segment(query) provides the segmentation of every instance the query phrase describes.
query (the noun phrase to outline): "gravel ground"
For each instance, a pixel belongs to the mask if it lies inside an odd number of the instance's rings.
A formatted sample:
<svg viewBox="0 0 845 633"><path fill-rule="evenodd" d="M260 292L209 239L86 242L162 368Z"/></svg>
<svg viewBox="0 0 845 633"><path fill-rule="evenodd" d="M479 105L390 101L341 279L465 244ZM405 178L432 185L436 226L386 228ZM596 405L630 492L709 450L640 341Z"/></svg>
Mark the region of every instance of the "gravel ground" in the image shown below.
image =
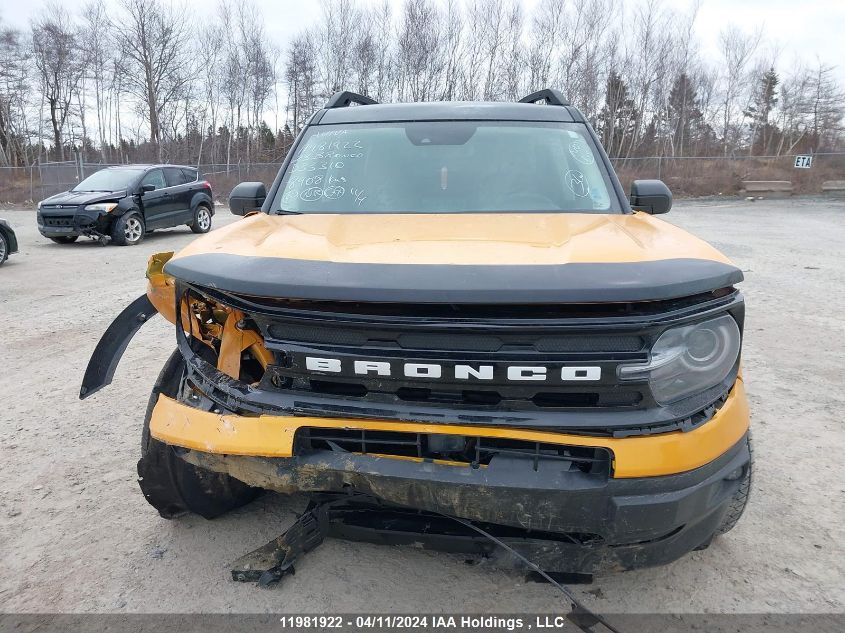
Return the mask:
<svg viewBox="0 0 845 633"><path fill-rule="evenodd" d="M303 505L302 499L270 495L214 523L195 517L165 522L146 504L134 480L143 412L151 385L174 345L172 326L159 319L144 327L128 349L111 386L83 403L76 398L82 373L96 341L115 315L145 289L144 270L149 253L181 248L195 237L185 228L156 233L136 248L102 247L87 241L63 247L37 234L33 210L0 210L18 233L22 251L0 268L0 403L0 610L19 612L106 612L353 611L538 612L560 609L560 596L551 586L525 582L521 574L465 565L459 557L408 549L329 541L306 557L279 590L267 591L228 581L227 563L280 533ZM589 606L604 612L842 612L845 608L844 428L845 277L845 202L798 199L771 202L703 201L679 203L667 219L713 242L746 272L747 315L744 364L755 429L757 472L749 509L737 528L708 548L666 567L604 576L575 590ZM225 211L214 218L217 226L235 220Z"/></svg>

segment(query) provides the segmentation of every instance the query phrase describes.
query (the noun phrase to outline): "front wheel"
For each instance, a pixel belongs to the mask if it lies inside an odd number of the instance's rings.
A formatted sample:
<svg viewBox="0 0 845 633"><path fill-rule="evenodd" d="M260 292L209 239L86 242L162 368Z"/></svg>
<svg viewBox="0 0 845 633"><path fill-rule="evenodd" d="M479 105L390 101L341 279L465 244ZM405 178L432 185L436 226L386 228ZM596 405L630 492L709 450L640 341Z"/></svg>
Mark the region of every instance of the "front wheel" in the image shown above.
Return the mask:
<svg viewBox="0 0 845 633"><path fill-rule="evenodd" d="M59 237L54 237L48 238L52 241L58 244L68 244L76 242L79 236L57 236Z"/></svg>
<svg viewBox="0 0 845 633"><path fill-rule="evenodd" d="M172 519L191 511L209 520L250 502L260 493L261 489L251 487L225 474L211 472L188 463L179 457L174 448L159 441L151 436L149 428L153 410L160 394L182 401L181 385L185 367L184 358L176 349L164 366L151 393L146 413L142 435L142 456L138 463L139 484L146 499L165 519Z"/></svg>
<svg viewBox="0 0 845 633"><path fill-rule="evenodd" d="M744 512L747 505L751 489L753 462L754 454L750 431L747 440L751 458L742 476L741 484L732 497L726 514L720 526L716 531L716 535L722 535L728 532L736 526Z"/></svg>
<svg viewBox="0 0 845 633"><path fill-rule="evenodd" d="M0 231L0 266L4 263L8 257L9 253L9 243L6 237L2 231Z"/></svg>
<svg viewBox="0 0 845 633"><path fill-rule="evenodd" d="M212 221L211 217L211 213L208 207L203 204L197 206L194 215L194 219L189 225L192 231L193 232L198 234L207 233L211 228Z"/></svg>
<svg viewBox="0 0 845 633"><path fill-rule="evenodd" d="M136 245L142 241L145 233L145 228L143 219L138 212L132 211L121 216L114 221L111 233L112 242L118 245Z"/></svg>

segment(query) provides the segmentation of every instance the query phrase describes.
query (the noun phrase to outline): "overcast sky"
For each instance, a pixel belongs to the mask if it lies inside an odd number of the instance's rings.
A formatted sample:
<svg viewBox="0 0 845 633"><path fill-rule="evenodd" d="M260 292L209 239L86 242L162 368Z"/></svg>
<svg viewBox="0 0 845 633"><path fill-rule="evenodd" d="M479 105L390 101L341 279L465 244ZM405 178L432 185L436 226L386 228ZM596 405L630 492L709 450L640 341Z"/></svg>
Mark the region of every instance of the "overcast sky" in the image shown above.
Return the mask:
<svg viewBox="0 0 845 633"><path fill-rule="evenodd" d="M826 63L837 66L836 74L845 86L845 0L700 0L700 8L696 25L697 36L705 57L711 60L716 58L718 33L729 21L750 32L760 26L764 27L766 44L776 44L782 48L780 68L784 72L798 57L812 64L817 56ZM265 16L268 35L282 48L299 29L314 22L320 13L320 3L316 0L253 0ZM44 4L38 1L0 0L0 16L4 21L24 28ZM182 0L201 15L213 11L215 0ZM681 12L688 12L693 0L663 0L663 5ZM84 0L63 0L62 4L72 13L84 4ZM534 6L537 0L522 0L527 10ZM393 5L400 6L403 0L389 0ZM628 6L643 0L627 0ZM116 5L117 0L105 0Z"/></svg>

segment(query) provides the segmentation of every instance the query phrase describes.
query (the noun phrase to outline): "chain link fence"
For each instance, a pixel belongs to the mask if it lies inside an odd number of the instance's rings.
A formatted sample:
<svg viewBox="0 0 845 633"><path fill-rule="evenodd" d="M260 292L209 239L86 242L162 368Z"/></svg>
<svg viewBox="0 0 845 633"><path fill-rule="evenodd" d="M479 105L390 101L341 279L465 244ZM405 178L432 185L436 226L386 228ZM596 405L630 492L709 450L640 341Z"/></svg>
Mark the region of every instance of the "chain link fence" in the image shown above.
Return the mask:
<svg viewBox="0 0 845 633"><path fill-rule="evenodd" d="M626 191L634 179L662 179L677 197L718 195L734 195L741 192L743 180L780 180L792 182L794 193L813 194L822 192L822 182L833 180L845 180L845 153L815 154L811 169L798 169L794 168L795 156L752 157L739 155L726 157L656 157L618 158L611 159ZM0 167L0 203L26 205L70 189L83 178L110 164L65 161L35 164L29 167ZM224 164L199 164L200 176L209 181L218 200L225 201L230 191L237 183L245 181L260 181L269 185L277 174L279 163Z"/></svg>
<svg viewBox="0 0 845 633"><path fill-rule="evenodd" d="M39 163L28 167L0 167L0 203L25 205L34 204L50 196L69 190L84 178L101 169L115 164L66 161L60 162ZM261 181L269 185L277 174L280 163L252 163L248 165L242 164L202 164L198 166L201 177L209 181L217 199L224 201L233 187L241 181Z"/></svg>
<svg viewBox="0 0 845 633"><path fill-rule="evenodd" d="M614 158L612 162L625 190L629 190L632 181L638 179L659 179L665 182L676 197L723 195L737 195L743 190L743 181L788 181L792 183L794 194L816 194L822 192L822 183L831 180L845 180L845 153L820 153L814 155L811 169L795 168L795 155L789 155L760 157L743 155L723 157L658 157Z"/></svg>

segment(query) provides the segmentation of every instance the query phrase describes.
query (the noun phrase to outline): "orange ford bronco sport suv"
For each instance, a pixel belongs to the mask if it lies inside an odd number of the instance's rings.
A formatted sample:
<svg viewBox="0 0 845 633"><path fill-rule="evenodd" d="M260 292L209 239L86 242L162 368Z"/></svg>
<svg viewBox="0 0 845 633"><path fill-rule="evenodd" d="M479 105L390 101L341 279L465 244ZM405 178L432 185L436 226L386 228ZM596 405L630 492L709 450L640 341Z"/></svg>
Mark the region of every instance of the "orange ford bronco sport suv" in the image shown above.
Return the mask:
<svg viewBox="0 0 845 633"><path fill-rule="evenodd" d="M590 124L556 92L547 89L516 103L433 103L381 104L352 93L337 93L304 127L268 191L262 183L241 183L230 195L231 210L245 218L198 239L180 252L153 255L148 268L149 289L117 318L94 351L80 394L85 398L110 382L121 354L140 325L158 312L175 324L175 349L152 390L144 426L139 485L149 501L165 518L191 511L210 518L249 501L262 489L349 496L377 511L429 517L457 517L515 542L552 544L532 551L557 571L589 573L667 563L734 527L745 505L751 478L748 407L740 368L744 307L741 271L713 247L654 216L670 211L671 194L661 181L635 181L627 198Z"/></svg>

